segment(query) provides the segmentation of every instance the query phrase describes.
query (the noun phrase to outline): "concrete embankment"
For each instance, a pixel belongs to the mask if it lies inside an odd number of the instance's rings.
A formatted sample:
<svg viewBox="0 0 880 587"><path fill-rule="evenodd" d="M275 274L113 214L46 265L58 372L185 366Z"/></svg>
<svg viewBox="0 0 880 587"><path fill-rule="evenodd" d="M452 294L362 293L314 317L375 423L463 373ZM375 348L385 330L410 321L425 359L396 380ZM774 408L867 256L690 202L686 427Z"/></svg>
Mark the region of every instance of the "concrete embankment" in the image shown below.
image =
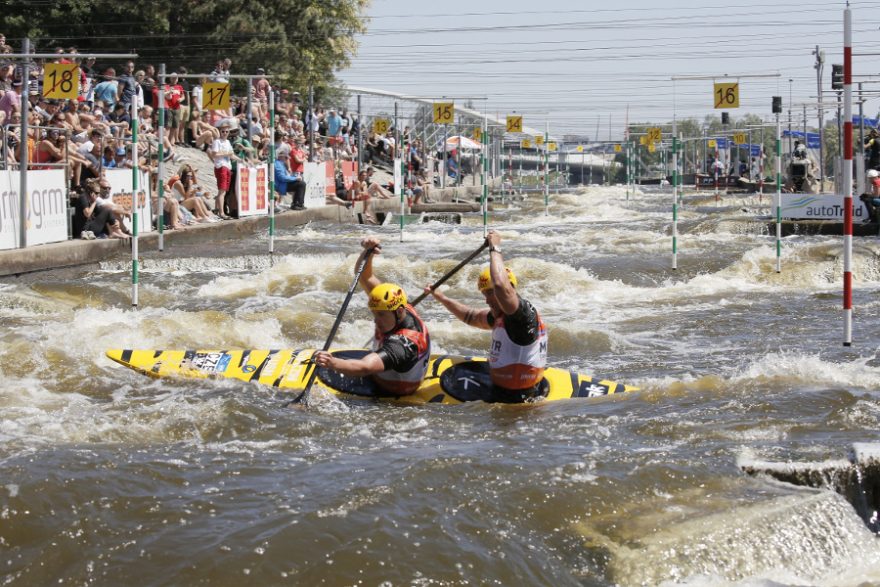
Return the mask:
<svg viewBox="0 0 880 587"><path fill-rule="evenodd" d="M128 254L131 249L131 239L102 239L90 241L73 240L12 250L0 251L0 277L84 264L96 263L119 255ZM265 215L215 223L195 225L178 230L164 232L164 239L167 246L233 238L237 235L245 235L268 230L269 220ZM286 229L306 224L313 221L330 221L344 223L359 223L363 205L358 203L351 209L335 205L312 208L301 211L284 211L276 215L276 229ZM481 206L473 200L481 195L480 186L462 186L462 187L431 190L431 197L438 203L413 206L411 212L478 212ZM373 209L377 212L397 212L400 206L399 199L373 200ZM158 245L158 234L156 231L139 236L139 247L143 250L155 250Z"/></svg>

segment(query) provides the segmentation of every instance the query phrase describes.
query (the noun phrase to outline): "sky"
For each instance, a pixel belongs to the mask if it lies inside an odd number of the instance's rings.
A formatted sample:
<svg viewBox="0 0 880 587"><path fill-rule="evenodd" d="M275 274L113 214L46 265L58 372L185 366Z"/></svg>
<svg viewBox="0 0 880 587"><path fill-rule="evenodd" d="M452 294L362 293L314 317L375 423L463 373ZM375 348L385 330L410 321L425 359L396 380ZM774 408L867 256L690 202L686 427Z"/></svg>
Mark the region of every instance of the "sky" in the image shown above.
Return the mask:
<svg viewBox="0 0 880 587"><path fill-rule="evenodd" d="M422 0L371 0L367 33L358 36L359 49L349 68L338 74L345 84L431 98L453 96L457 105L472 97L475 108L497 115L522 114L525 125L541 129L549 122L551 134L582 134L593 140L619 140L625 123L656 122L721 115L713 100L714 81L738 81L741 107L728 111L734 121L748 112L770 121L772 95L782 96L786 118L790 103L802 119L803 102L817 102L816 46L824 53L823 101L837 101L830 88L831 63L842 63L844 2L807 0L802 1L710 0L698 3L679 0L615 0L611 2L547 0L446 0L442 3ZM880 91L880 1L852 1L854 82L865 81L864 90ZM871 96L865 104L865 115L876 116L880 107L880 97ZM718 76L714 79L672 81L672 77ZM379 99L366 103L364 109L388 107ZM809 116L812 125L818 124L815 112Z"/></svg>

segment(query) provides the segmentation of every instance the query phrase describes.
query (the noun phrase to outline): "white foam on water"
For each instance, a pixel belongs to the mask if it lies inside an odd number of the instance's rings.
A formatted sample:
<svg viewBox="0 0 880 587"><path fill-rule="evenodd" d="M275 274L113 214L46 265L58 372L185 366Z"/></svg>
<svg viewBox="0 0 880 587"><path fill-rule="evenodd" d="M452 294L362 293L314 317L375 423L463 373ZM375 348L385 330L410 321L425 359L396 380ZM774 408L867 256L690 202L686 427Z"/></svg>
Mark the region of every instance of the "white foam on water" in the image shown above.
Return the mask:
<svg viewBox="0 0 880 587"><path fill-rule="evenodd" d="M626 543L600 536L589 525L587 536L595 543L599 540L611 554L610 570L615 583L622 585L664 584L715 585L743 585L751 582L773 581L796 585L854 585L858 583L841 582L841 577L877 580L880 576L880 544L842 497L830 491L800 490L791 495L768 498L753 503L732 501L726 511L703 511L699 500L691 500L687 512L670 511L630 522L645 528L635 541Z"/></svg>

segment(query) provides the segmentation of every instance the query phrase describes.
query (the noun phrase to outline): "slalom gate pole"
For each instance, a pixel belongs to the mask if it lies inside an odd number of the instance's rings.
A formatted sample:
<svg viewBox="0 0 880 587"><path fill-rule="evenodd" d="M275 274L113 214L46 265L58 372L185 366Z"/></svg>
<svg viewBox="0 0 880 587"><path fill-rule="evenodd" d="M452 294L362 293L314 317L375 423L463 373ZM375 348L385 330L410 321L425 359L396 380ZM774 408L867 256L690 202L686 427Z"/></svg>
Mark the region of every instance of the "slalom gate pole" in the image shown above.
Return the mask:
<svg viewBox="0 0 880 587"><path fill-rule="evenodd" d="M402 185L403 177L402 160L400 156L401 150L401 137L398 119L398 101L394 102L394 116L395 142L393 162L394 168L394 183L395 195L399 197L400 203L400 219L399 223L400 235L400 242L403 242L404 221L405 209L405 191Z"/></svg>
<svg viewBox="0 0 880 587"><path fill-rule="evenodd" d="M159 65L158 118L158 127L157 131L158 147L158 168L157 172L158 176L158 218L157 222L158 228L158 251L164 251L164 168L164 132L165 110L165 97L164 93L165 77L165 63Z"/></svg>
<svg viewBox="0 0 880 587"><path fill-rule="evenodd" d="M483 236L486 237L488 232L488 184L487 180L488 170L488 159L486 155L488 147L488 123L485 113L482 125L481 140L481 177L482 193L481 204L483 219Z"/></svg>
<svg viewBox="0 0 880 587"><path fill-rule="evenodd" d="M672 140L673 172L673 183L672 226L671 230L672 236L672 269L677 271L677 231L678 209L678 196L677 192L678 186L678 153L679 145L677 137L673 135Z"/></svg>
<svg viewBox="0 0 880 587"><path fill-rule="evenodd" d="M852 248L853 226L853 196L852 192L853 174L853 149L852 136L853 132L852 113L852 13L848 4L844 11L844 127L843 131L844 157L843 175L844 197L844 258L843 291L844 325L844 335L843 346L848 347L852 345Z"/></svg>
<svg viewBox="0 0 880 587"><path fill-rule="evenodd" d="M543 187L544 191L545 215L549 215L549 122L545 122L545 129L543 149L543 156L544 183Z"/></svg>
<svg viewBox="0 0 880 587"><path fill-rule="evenodd" d="M132 258L132 289L131 293L132 307L138 308L138 294L139 252L138 248L139 220L138 209L139 205L138 182L138 133L137 100L133 98L130 107L132 122L132 198L131 202L132 224L131 254ZM158 204L160 210L164 209L161 199Z"/></svg>
<svg viewBox="0 0 880 587"><path fill-rule="evenodd" d="M774 200L774 204L776 220L776 272L781 273L781 250L782 246L781 233L781 226L782 166L781 159L782 153L781 148L782 144L781 133L781 126L779 113L776 113L776 191Z"/></svg>
<svg viewBox="0 0 880 587"><path fill-rule="evenodd" d="M275 144L274 140L275 128L275 89L270 87L269 98L269 142L268 163L269 221L269 254L274 255L275 223L275 209L277 204L275 193L275 171L274 167L275 159Z"/></svg>

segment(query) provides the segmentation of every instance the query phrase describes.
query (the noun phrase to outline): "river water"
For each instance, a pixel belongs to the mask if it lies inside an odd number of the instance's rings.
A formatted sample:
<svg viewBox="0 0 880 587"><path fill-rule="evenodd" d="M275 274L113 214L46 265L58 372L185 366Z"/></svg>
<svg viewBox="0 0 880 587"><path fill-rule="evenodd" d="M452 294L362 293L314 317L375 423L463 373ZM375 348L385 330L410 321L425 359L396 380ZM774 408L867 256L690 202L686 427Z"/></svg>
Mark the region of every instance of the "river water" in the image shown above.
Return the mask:
<svg viewBox="0 0 880 587"><path fill-rule="evenodd" d="M637 385L642 391L610 397L524 406L478 404L410 407L340 400L316 392L308 409L282 408L284 397L269 389L233 381L152 380L103 358L108 348L265 348L321 346L345 297L362 236L379 232L386 246L375 264L378 277L403 284L413 297L481 244L482 228L478 214L460 226L434 223L411 227L400 244L396 229L316 223L278 235L276 259L266 257L266 236L145 253L138 310L130 310L127 260L0 280L0 583L11 585L659 585L880 585L880 543L846 500L835 492L795 486L741 473L742 463L841 461L855 442L880 442L880 247L875 239L855 239L854 346L844 349L841 302L842 238L786 237L781 274L776 274L774 239L747 217L767 198L688 199L681 214L678 271L670 270L670 195L594 187L584 193L552 196L548 216L539 195L500 209L490 216L523 296L535 302L549 327L551 364ZM485 355L489 335L455 322L428 299L419 307L431 330L435 352ZM358 347L372 329L364 294L357 293L337 337L338 346ZM479 306L477 262L448 282L452 294Z"/></svg>

